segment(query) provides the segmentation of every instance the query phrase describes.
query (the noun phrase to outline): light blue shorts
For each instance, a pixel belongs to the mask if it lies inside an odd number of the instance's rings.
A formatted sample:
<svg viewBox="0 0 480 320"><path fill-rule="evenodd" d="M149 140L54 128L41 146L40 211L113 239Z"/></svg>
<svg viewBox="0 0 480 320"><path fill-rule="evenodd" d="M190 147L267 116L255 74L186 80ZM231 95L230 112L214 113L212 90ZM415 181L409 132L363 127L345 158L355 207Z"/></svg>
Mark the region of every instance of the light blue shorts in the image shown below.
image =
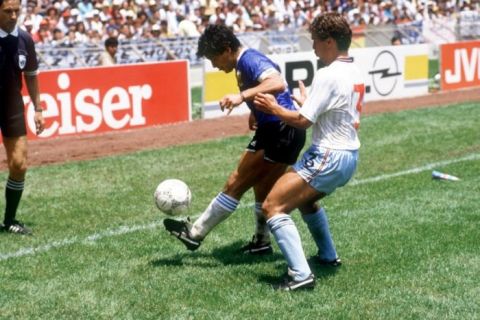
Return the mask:
<svg viewBox="0 0 480 320"><path fill-rule="evenodd" d="M358 150L338 150L323 148L316 146L311 146L303 155L301 159L292 167L300 176L314 188L320 192L327 194L332 193L335 189L344 185L350 180L354 173L357 165L358 157Z"/></svg>

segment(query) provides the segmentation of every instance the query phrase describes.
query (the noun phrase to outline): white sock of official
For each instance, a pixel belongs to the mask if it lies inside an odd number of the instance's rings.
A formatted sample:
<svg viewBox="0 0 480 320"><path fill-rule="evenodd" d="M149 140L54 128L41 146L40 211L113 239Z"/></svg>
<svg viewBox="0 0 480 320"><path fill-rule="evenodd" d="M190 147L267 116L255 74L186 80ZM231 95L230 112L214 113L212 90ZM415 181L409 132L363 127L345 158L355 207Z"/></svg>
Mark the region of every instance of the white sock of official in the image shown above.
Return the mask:
<svg viewBox="0 0 480 320"><path fill-rule="evenodd" d="M200 240L204 239L209 232L217 225L224 220L237 208L239 201L227 195L222 192L217 195L211 202L204 212L201 215L194 223L190 231L190 235L191 235L193 239Z"/></svg>
<svg viewBox="0 0 480 320"><path fill-rule="evenodd" d="M333 261L338 257L331 234L329 228L328 219L324 209L320 208L316 213L312 214L308 214L302 215L304 221L307 225L310 232L317 246L318 250L318 255L320 259L327 261Z"/></svg>
<svg viewBox="0 0 480 320"><path fill-rule="evenodd" d="M300 236L296 227L293 221L289 215L281 213L267 220L267 223L275 239L287 262L292 275L295 281L301 281L306 279L311 274L311 270L306 259L302 246Z"/></svg>
<svg viewBox="0 0 480 320"><path fill-rule="evenodd" d="M256 202L254 212L256 225L255 228L255 234L256 240L260 241L263 245L270 242L270 232L264 216L262 210L262 202Z"/></svg>

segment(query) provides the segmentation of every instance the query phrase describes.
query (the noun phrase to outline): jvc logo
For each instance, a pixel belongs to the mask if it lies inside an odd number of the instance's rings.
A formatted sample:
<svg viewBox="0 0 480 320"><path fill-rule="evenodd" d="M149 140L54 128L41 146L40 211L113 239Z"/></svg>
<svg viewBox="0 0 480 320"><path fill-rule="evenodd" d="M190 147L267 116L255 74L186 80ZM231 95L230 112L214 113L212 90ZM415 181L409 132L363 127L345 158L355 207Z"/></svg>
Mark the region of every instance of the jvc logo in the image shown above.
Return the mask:
<svg viewBox="0 0 480 320"><path fill-rule="evenodd" d="M462 81L471 82L480 79L480 48L472 48L470 54L466 48L459 49L454 49L454 70L448 69L445 70L445 82L449 84L454 84L459 83ZM465 76L462 79L462 73Z"/></svg>

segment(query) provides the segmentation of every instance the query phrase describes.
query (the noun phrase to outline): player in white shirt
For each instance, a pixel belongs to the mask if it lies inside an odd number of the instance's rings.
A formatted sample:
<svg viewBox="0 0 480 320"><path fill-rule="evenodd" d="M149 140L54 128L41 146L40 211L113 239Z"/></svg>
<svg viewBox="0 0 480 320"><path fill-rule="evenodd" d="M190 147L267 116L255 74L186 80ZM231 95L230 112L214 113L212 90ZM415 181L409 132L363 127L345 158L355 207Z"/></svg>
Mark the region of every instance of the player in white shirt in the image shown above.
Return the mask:
<svg viewBox="0 0 480 320"><path fill-rule="evenodd" d="M360 144L357 133L364 92L364 81L359 70L353 63L353 59L348 54L352 33L347 21L338 13L329 13L316 17L310 27L315 53L326 66L318 71L314 79L309 95L305 98L305 87L300 85L302 96L295 99L302 107L297 111L280 108L271 95L258 93L254 99L257 109L275 115L291 126L302 128L313 126L312 144L299 161L278 180L265 200L262 208L271 232L288 263L288 279L276 288L283 290L314 288L315 280L303 251L299 233L289 213L298 207L318 248L317 261L338 261L333 243L325 243L324 239L330 239L328 223L324 210L316 202L348 182L356 169Z"/></svg>

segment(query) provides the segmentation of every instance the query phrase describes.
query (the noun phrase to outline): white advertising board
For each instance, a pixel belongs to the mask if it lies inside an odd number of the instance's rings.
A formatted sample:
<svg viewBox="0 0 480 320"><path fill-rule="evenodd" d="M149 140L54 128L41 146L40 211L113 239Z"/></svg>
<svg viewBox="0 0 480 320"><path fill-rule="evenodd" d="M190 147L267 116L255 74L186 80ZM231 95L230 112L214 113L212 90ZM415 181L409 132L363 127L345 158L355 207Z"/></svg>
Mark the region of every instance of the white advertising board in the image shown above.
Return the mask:
<svg viewBox="0 0 480 320"><path fill-rule="evenodd" d="M372 101L401 98L428 94L428 60L429 46L425 44L419 45L409 45L351 49L349 53L353 56L358 67L363 71L366 86L365 102ZM303 81L308 88L311 84L316 70L321 67L321 63L312 51L273 55L269 56L279 67L291 90L296 94L299 80ZM210 62L205 58L204 75L204 99L204 118L216 117L224 115L219 109L218 102L221 97L212 93L220 94L226 87L230 90L224 94L238 92L234 72L227 75L211 66ZM248 113L248 108L244 105L234 110L236 114Z"/></svg>

